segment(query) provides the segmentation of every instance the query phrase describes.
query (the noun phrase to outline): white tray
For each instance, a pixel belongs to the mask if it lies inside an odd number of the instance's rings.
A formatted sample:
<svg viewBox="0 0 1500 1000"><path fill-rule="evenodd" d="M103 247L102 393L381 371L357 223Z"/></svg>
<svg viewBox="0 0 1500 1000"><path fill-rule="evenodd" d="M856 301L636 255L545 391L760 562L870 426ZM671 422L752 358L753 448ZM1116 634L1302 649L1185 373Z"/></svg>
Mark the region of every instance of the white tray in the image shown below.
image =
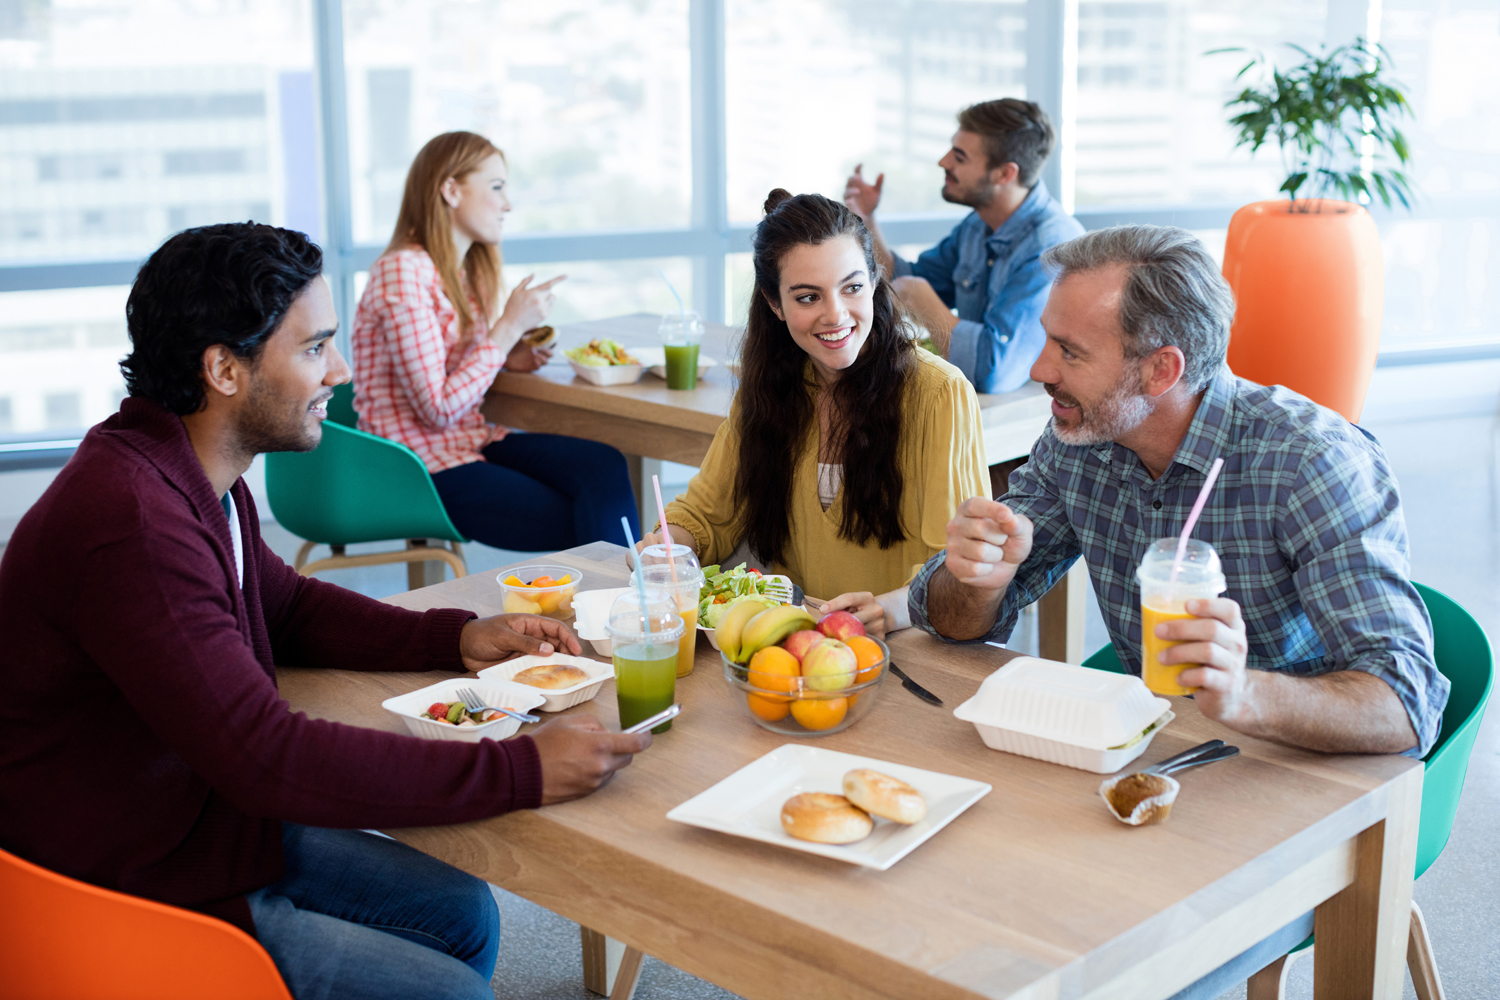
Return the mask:
<svg viewBox="0 0 1500 1000"><path fill-rule="evenodd" d="M508 688L520 688L536 692L543 700L538 709L545 712L559 712L593 699L598 693L604 681L614 676L613 665L601 663L592 659L560 653L547 656L528 655L503 662L478 672L477 676L483 679L503 683ZM564 688L544 689L512 681L515 674L532 666L559 663L576 666L589 675L589 679Z"/></svg>
<svg viewBox="0 0 1500 1000"><path fill-rule="evenodd" d="M595 385L604 386L638 383L643 374L645 368L642 364L597 366L580 364L571 358L565 359L579 377Z"/></svg>
<svg viewBox="0 0 1500 1000"><path fill-rule="evenodd" d="M476 743L485 738L499 740L513 736L519 729L521 721L508 717L473 726L460 727L419 717L434 702L450 702L461 700L456 692L459 687L470 687L487 706L508 708L522 712L529 712L544 702L540 690L512 683L486 679L477 675L447 680L383 701L382 707L401 717L413 735L424 739Z"/></svg>
<svg viewBox="0 0 1500 1000"><path fill-rule="evenodd" d="M668 812L669 820L827 857L884 872L989 792L993 786L983 782L801 744L784 744ZM842 778L848 771L868 767L906 782L922 793L927 803L927 816L920 822L907 826L876 818L872 835L852 845L830 845L795 839L784 832L780 822L781 807L788 798L803 792L842 794Z"/></svg>

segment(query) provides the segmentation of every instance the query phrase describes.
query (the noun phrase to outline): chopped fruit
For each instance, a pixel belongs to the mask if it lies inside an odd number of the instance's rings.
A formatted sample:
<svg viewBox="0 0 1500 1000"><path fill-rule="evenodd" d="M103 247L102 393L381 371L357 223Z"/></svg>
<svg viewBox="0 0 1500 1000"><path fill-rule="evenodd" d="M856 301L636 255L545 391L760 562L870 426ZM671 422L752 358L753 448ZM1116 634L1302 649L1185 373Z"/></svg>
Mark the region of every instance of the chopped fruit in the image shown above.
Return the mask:
<svg viewBox="0 0 1500 1000"><path fill-rule="evenodd" d="M504 583L509 586L519 587L526 586L516 575L512 574L505 578Z"/></svg>
<svg viewBox="0 0 1500 1000"><path fill-rule="evenodd" d="M555 586L556 582L548 575L543 575L533 579L527 586L534 587L548 587Z"/></svg>
<svg viewBox="0 0 1500 1000"><path fill-rule="evenodd" d="M565 575L557 580L555 585L561 586L571 582L571 574L563 574Z"/></svg>
<svg viewBox="0 0 1500 1000"><path fill-rule="evenodd" d="M520 593L510 591L505 594L503 602L503 609L506 614L541 614L541 605L537 602L528 599Z"/></svg>

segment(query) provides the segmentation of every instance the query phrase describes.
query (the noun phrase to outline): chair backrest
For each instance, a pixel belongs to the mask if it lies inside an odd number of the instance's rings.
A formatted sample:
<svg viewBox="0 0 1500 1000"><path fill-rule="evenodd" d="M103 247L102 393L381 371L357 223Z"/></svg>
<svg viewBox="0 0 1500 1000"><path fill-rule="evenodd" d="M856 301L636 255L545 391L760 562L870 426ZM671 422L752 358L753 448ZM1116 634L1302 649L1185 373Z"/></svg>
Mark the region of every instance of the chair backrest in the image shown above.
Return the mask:
<svg viewBox="0 0 1500 1000"><path fill-rule="evenodd" d="M1436 665L1451 685L1438 739L1426 757L1416 869L1419 878L1438 856L1449 838L1475 738L1481 723L1493 682L1493 652L1484 630L1463 607L1444 594L1421 584L1415 584L1433 622Z"/></svg>
<svg viewBox="0 0 1500 1000"><path fill-rule="evenodd" d="M272 513L279 524L308 541L333 545L397 539L436 538L464 542L468 540L453 526L422 460L407 446L342 425L331 419L323 423L321 444L307 453L277 452L266 455L266 485Z"/></svg>
<svg viewBox="0 0 1500 1000"><path fill-rule="evenodd" d="M357 429L358 421L358 416L354 406L354 388L351 381L334 387L333 396L327 405L328 419L344 426Z"/></svg>
<svg viewBox="0 0 1500 1000"><path fill-rule="evenodd" d="M1451 683L1439 737L1426 756L1415 876L1420 877L1440 854L1450 835L1471 752L1492 687L1494 665L1492 648L1480 624L1459 604L1440 592L1419 583L1414 583L1432 618L1434 633L1434 659L1439 670ZM1088 658L1083 665L1096 669L1125 672L1112 645L1107 645Z"/></svg>
<svg viewBox="0 0 1500 1000"><path fill-rule="evenodd" d="M0 996L44 1000L196 1000L206 995L243 1000L292 1000L270 956L254 939L234 926L208 916L93 886L57 874L0 850L0 992Z"/></svg>

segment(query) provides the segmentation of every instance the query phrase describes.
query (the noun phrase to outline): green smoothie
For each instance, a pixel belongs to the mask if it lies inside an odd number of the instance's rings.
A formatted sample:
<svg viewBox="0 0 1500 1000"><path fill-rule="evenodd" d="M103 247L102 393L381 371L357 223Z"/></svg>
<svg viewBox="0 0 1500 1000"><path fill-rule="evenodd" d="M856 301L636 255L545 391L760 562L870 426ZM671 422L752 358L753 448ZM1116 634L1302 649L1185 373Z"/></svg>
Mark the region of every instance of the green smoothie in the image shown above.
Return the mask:
<svg viewBox="0 0 1500 1000"><path fill-rule="evenodd" d="M696 388L698 367L699 343L689 344L669 344L664 347L666 363L666 377L668 389L688 390Z"/></svg>
<svg viewBox="0 0 1500 1000"><path fill-rule="evenodd" d="M616 684L621 729L625 729L670 707L674 703L678 643L675 636L668 642L637 641L624 644L616 641L613 648L613 660L616 671ZM667 731L672 725L670 720L650 730L655 734Z"/></svg>

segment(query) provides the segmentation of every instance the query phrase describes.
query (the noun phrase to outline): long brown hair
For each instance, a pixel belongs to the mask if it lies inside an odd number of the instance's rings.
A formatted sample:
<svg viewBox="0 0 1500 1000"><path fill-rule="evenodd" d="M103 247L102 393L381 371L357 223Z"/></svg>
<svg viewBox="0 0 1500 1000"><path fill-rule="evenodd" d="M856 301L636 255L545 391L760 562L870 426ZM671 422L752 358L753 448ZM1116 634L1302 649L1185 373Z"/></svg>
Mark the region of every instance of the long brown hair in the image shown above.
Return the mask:
<svg viewBox="0 0 1500 1000"><path fill-rule="evenodd" d="M741 360L742 374L736 405L740 446L734 491L737 505L746 512L746 538L759 559L779 562L790 540L790 504L798 451L816 414L806 375L808 356L770 305L780 301L780 263L791 249L848 236L860 244L874 289L872 322L863 351L831 387L834 418L830 444L844 464L843 503L839 536L862 546L874 541L884 550L906 539L900 511L904 485L900 464L904 391L916 367L915 346L901 330L893 293L876 260L872 237L859 218L844 205L817 194L792 195L778 187L765 200L766 215L752 237L755 279Z"/></svg>
<svg viewBox="0 0 1500 1000"><path fill-rule="evenodd" d="M450 178L461 181L491 155L505 155L485 137L466 131L442 133L427 142L415 157L408 173L394 233L386 252L417 245L429 253L443 284L444 290L457 315L462 345L486 328L499 302L502 258L498 246L474 241L460 265L452 236L452 211L441 195L442 184ZM478 302L482 315L475 317L470 307L470 294Z"/></svg>

